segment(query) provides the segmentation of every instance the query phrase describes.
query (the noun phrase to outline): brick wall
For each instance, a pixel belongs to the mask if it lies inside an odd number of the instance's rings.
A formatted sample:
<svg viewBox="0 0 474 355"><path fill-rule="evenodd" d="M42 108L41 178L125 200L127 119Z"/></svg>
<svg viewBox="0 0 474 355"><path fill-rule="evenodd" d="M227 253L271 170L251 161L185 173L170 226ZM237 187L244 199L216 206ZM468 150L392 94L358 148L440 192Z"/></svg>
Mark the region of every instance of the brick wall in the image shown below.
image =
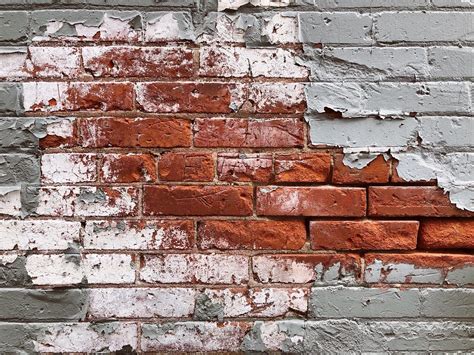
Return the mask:
<svg viewBox="0 0 474 355"><path fill-rule="evenodd" d="M98 0L0 0L0 352L52 352L255 351L316 352L473 351L474 311L474 120L472 116L473 40L472 0L222 0L218 1Z"/></svg>

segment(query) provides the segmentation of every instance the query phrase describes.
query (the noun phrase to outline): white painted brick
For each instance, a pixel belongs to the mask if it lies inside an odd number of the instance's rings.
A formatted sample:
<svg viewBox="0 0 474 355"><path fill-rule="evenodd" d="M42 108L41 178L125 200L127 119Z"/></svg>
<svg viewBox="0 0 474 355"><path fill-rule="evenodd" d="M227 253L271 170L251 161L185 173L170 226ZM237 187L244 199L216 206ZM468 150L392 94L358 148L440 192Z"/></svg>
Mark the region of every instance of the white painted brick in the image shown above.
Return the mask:
<svg viewBox="0 0 474 355"><path fill-rule="evenodd" d="M439 7L471 7L471 9L474 5L474 1L472 0L431 0L432 4Z"/></svg>
<svg viewBox="0 0 474 355"><path fill-rule="evenodd" d="M237 15L219 12L212 12L207 15L202 29L197 29L197 41L201 43L227 42L244 43L250 34L256 35L258 33L259 27L258 19L254 15L248 14L235 14Z"/></svg>
<svg viewBox="0 0 474 355"><path fill-rule="evenodd" d="M407 115L412 112L423 113L441 112L460 113L467 113L471 111L468 84L461 82L437 82L415 83L365 83L346 82L342 83L313 83L306 87L306 94L308 102L308 111L324 113L326 108L341 112L344 117L363 117L369 115L392 116Z"/></svg>
<svg viewBox="0 0 474 355"><path fill-rule="evenodd" d="M32 73L33 76L38 77L42 77L59 78L63 77L72 78L76 77L79 73L80 67L80 58L78 49L69 47L35 47L31 46L29 49L29 58L26 64L26 70Z"/></svg>
<svg viewBox="0 0 474 355"><path fill-rule="evenodd" d="M89 323L78 323L74 324L68 323L54 323L42 326L38 336L33 342L35 351L40 352L80 352L89 353L102 352L106 349L111 352L121 350L128 346L132 349L137 349L137 336L138 332L136 323L122 322L114 322L97 324Z"/></svg>
<svg viewBox="0 0 474 355"><path fill-rule="evenodd" d="M194 311L196 290L188 288L108 288L106 289L90 289L89 300L89 316L96 318L107 318L124 317L141 318L164 317L191 317Z"/></svg>
<svg viewBox="0 0 474 355"><path fill-rule="evenodd" d="M141 270L140 277L142 281L153 283L188 283L192 282L208 284L240 284L248 280L248 260L246 256L228 255L218 255L212 254L208 255L200 254L187 255L183 254L168 254L154 256L148 255L144 257L145 263Z"/></svg>
<svg viewBox="0 0 474 355"><path fill-rule="evenodd" d="M384 42L411 42L454 41L470 41L474 40L474 33L472 30L472 24L474 20L474 14L466 12L385 12L378 15L375 20L375 37L377 41Z"/></svg>
<svg viewBox="0 0 474 355"><path fill-rule="evenodd" d="M0 215L4 214L11 216L21 216L21 192L19 186L0 186Z"/></svg>
<svg viewBox="0 0 474 355"><path fill-rule="evenodd" d="M213 304L220 304L223 308L223 317L277 317L284 316L294 311L303 313L307 311L307 290L299 288L264 288L262 289L250 289L245 291L237 289L231 289L219 290L207 289L203 292L211 300Z"/></svg>
<svg viewBox="0 0 474 355"><path fill-rule="evenodd" d="M11 250L15 249L24 250L30 250L34 249L41 250L66 250L71 244L79 241L79 235L81 226L79 222L73 222L57 220L39 220L31 221L9 220L0 220L0 250Z"/></svg>
<svg viewBox="0 0 474 355"><path fill-rule="evenodd" d="M173 323L153 324L142 324L142 330L141 345L143 351L170 351L174 352L211 351L239 352L241 342L249 327L247 323L227 322L222 323L206 322L177 322Z"/></svg>
<svg viewBox="0 0 474 355"><path fill-rule="evenodd" d="M200 60L201 66L199 74L203 76L232 77L242 77L246 76L257 77L261 76L266 77L289 78L305 78L307 75L307 70L295 63L296 54L292 51L279 48L275 49L227 47L214 46L216 47L209 47L201 48L200 53Z"/></svg>
<svg viewBox="0 0 474 355"><path fill-rule="evenodd" d="M296 255L291 255L287 256L283 255L262 255L252 257L252 271L259 282L264 283L305 283L314 282L322 284L345 283L355 283L359 267L355 259L350 257L346 260L337 257L333 258L329 255L322 255L306 256L300 257Z"/></svg>
<svg viewBox="0 0 474 355"><path fill-rule="evenodd" d="M366 7L369 8L409 8L420 7L429 5L429 0L295 0L296 4L301 5L312 5L322 9L356 8L362 8Z"/></svg>
<svg viewBox="0 0 474 355"><path fill-rule="evenodd" d="M131 215L135 214L138 207L138 192L135 188L119 187L75 187L64 186L60 187L49 187L41 188L39 192L38 205L36 212L38 215L61 216L112 216Z"/></svg>
<svg viewBox="0 0 474 355"><path fill-rule="evenodd" d="M138 249L149 250L172 249L190 249L193 238L193 223L189 221L90 221L86 222L84 241L84 248L89 249Z"/></svg>
<svg viewBox="0 0 474 355"><path fill-rule="evenodd" d="M27 257L26 265L26 269L34 285L62 285L77 284L82 282L86 276L81 264L81 258L79 254L70 254L68 255L31 255Z"/></svg>
<svg viewBox="0 0 474 355"><path fill-rule="evenodd" d="M276 14L265 16L262 20L262 35L268 38L269 42L273 44L277 44L292 43L300 41L299 40L297 14L296 12L281 12Z"/></svg>
<svg viewBox="0 0 474 355"><path fill-rule="evenodd" d="M54 153L52 154L44 154L41 159L41 163L42 179L43 183L68 183L91 182L96 181L97 177L96 159L94 154L68 153Z"/></svg>
<svg viewBox="0 0 474 355"><path fill-rule="evenodd" d="M88 283L120 284L129 283L133 283L135 280L135 264L131 255L119 254L88 254L83 256L83 264Z"/></svg>
<svg viewBox="0 0 474 355"><path fill-rule="evenodd" d="M304 43L326 43L349 44L362 44L369 45L374 41L371 37L372 23L372 18L370 15L353 12L302 12L298 14L299 34L299 40Z"/></svg>
<svg viewBox="0 0 474 355"><path fill-rule="evenodd" d="M194 30L190 14L185 12L148 12L145 16L145 21L144 40L150 42L172 41L189 40L194 40Z"/></svg>
<svg viewBox="0 0 474 355"><path fill-rule="evenodd" d="M0 78L7 78L12 81L15 78L23 78L28 76L24 69L27 57L27 49L20 47L0 47L0 63L3 63L0 67Z"/></svg>

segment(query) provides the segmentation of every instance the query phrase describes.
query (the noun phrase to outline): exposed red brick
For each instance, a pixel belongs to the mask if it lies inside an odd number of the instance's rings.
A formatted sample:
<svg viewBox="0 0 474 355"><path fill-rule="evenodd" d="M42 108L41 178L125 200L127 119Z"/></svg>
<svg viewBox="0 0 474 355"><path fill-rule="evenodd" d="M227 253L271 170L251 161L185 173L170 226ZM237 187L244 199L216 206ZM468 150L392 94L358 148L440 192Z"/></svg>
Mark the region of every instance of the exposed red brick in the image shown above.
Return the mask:
<svg viewBox="0 0 474 355"><path fill-rule="evenodd" d="M366 220L362 221L312 221L310 224L310 230L312 245L312 249L352 250L408 250L416 248L419 222L415 221L371 221Z"/></svg>
<svg viewBox="0 0 474 355"><path fill-rule="evenodd" d="M87 110L116 111L115 110L127 111L132 110L134 106L133 99L133 84L129 83L71 83L65 93L65 108L70 111Z"/></svg>
<svg viewBox="0 0 474 355"><path fill-rule="evenodd" d="M420 247L424 249L474 249L474 220L452 220L440 219L438 220L426 220L421 223L421 228Z"/></svg>
<svg viewBox="0 0 474 355"><path fill-rule="evenodd" d="M255 147L299 147L303 146L304 136L303 122L299 119L290 118L288 119L272 119L262 120L236 119L231 118L227 119L196 119L194 127L194 142L197 147L236 147L240 148Z"/></svg>
<svg viewBox="0 0 474 355"><path fill-rule="evenodd" d="M156 148L187 147L191 145L191 132L190 121L183 119L135 118L117 118L108 117L102 118L81 119L79 126L80 132L81 144L86 147L139 147Z"/></svg>
<svg viewBox="0 0 474 355"><path fill-rule="evenodd" d="M343 154L335 154L332 182L336 184L361 184L382 183L386 183L389 181L390 163L384 159L383 155L380 155L366 166L360 169L349 167L343 163Z"/></svg>
<svg viewBox="0 0 474 355"><path fill-rule="evenodd" d="M159 176L161 180L168 181L212 181L214 177L214 159L212 153L170 152L160 155L159 166Z"/></svg>
<svg viewBox="0 0 474 355"><path fill-rule="evenodd" d="M306 230L304 221L300 220L272 221L261 221L243 220L227 221L205 221L200 223L198 229L198 246L202 249L249 249L253 250L266 249L275 249L296 250L300 249L304 246L306 239Z"/></svg>
<svg viewBox="0 0 474 355"><path fill-rule="evenodd" d="M444 194L442 190L436 187L426 186L399 186L395 187L369 187L369 214L375 216L437 216L441 217L456 216L473 216L474 212L465 211L458 209L450 201L447 195Z"/></svg>
<svg viewBox="0 0 474 355"><path fill-rule="evenodd" d="M193 55L192 50L183 48L173 47L133 47L127 46L99 47L84 47L82 50L84 61L84 67L96 77L191 77L193 70Z"/></svg>
<svg viewBox="0 0 474 355"><path fill-rule="evenodd" d="M331 159L329 153L304 153L300 154L295 154L275 155L275 181L280 182L326 182L329 177L331 166Z"/></svg>
<svg viewBox="0 0 474 355"><path fill-rule="evenodd" d="M158 83L141 83L137 84L137 100L143 110L147 112L185 112L208 113L229 113L235 110L242 105L244 98L244 87L238 84L220 83Z"/></svg>
<svg viewBox="0 0 474 355"><path fill-rule="evenodd" d="M247 216L252 214L252 187L212 186L144 186L144 214L149 215L194 215L199 216L212 215Z"/></svg>
<svg viewBox="0 0 474 355"><path fill-rule="evenodd" d="M262 215L285 216L350 216L359 217L365 215L366 207L366 196L365 189L357 188L313 187L285 187L270 186L257 188L257 214Z"/></svg>
<svg viewBox="0 0 474 355"><path fill-rule="evenodd" d="M269 182L272 177L272 154L254 154L224 153L218 155L217 172L219 180L231 182L236 181L240 181Z"/></svg>
<svg viewBox="0 0 474 355"><path fill-rule="evenodd" d="M109 154L104 156L102 161L101 176L102 181L107 182L118 182L122 183L133 182L149 182L156 181L157 175L155 158L150 154Z"/></svg>

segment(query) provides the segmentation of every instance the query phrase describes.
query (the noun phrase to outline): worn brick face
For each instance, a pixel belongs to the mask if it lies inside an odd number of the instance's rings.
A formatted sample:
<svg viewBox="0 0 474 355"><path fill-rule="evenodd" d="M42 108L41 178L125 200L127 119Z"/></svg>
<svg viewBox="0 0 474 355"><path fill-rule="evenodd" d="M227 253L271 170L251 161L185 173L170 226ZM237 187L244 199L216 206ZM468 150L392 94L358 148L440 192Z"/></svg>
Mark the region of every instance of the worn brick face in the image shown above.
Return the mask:
<svg viewBox="0 0 474 355"><path fill-rule="evenodd" d="M474 153L472 0L176 0L0 0L0 354L189 353L288 353L301 354L470 353L474 348L473 307L474 285Z"/></svg>

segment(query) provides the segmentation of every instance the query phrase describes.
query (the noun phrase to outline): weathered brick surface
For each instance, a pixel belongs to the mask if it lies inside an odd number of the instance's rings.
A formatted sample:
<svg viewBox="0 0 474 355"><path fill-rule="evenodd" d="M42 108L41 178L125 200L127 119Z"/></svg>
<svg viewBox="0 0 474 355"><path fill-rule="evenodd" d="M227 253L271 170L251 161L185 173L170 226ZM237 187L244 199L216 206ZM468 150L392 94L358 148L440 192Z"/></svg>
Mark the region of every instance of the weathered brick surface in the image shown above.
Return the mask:
<svg viewBox="0 0 474 355"><path fill-rule="evenodd" d="M0 0L0 353L235 353L466 353L473 350L474 230L474 157L472 1L456 0L181 0Z"/></svg>

